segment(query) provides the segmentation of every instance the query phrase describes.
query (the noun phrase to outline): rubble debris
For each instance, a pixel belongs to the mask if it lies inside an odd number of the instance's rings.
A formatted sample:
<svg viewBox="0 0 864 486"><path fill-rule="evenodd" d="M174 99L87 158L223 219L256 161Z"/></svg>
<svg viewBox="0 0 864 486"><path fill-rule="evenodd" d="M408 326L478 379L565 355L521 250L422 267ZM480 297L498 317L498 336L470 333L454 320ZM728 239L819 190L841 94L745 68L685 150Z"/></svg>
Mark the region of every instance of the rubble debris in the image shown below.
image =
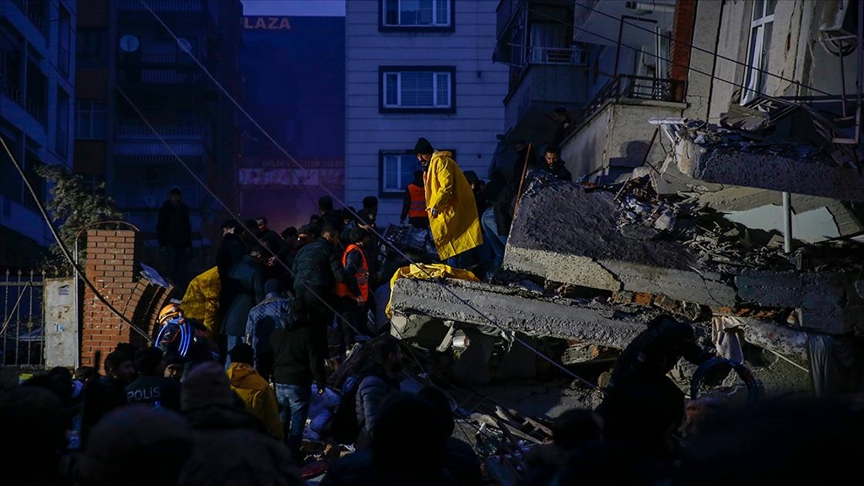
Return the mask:
<svg viewBox="0 0 864 486"><path fill-rule="evenodd" d="M520 291L476 282L450 280L443 283L406 279L400 279L395 282L392 298L392 309L396 315L420 315L470 324L474 327L497 329L483 316L488 316L509 332L513 332L531 336L575 340L619 349L623 349L641 331L652 315L621 315L615 319L605 316L590 306L565 299L551 299L540 297L529 298L520 295ZM482 310L482 315L455 297L450 291L474 307ZM607 307L610 313L615 313L614 309Z"/></svg>

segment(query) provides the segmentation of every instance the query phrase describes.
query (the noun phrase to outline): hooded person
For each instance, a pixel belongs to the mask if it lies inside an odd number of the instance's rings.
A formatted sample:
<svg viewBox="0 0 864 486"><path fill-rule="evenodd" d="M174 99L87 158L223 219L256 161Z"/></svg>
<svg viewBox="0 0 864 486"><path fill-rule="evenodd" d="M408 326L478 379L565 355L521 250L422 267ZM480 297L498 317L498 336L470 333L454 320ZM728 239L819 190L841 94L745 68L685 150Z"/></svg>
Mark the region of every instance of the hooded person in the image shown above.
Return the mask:
<svg viewBox="0 0 864 486"><path fill-rule="evenodd" d="M181 395L181 410L193 430L193 453L181 473L180 482L185 486L263 484L278 486L291 486L303 484L288 449L283 443L268 436L259 421L245 411L244 401L231 390L229 379L223 368L213 361L194 368L185 378Z"/></svg>
<svg viewBox="0 0 864 486"><path fill-rule="evenodd" d="M481 228L473 191L468 181L449 151L435 151L428 140L421 137L415 145L415 153L421 165L425 167L427 172L424 189L426 202L426 209L429 214L430 228L440 259L457 268L464 268L461 255L470 250L481 245L483 241Z"/></svg>
<svg viewBox="0 0 864 486"><path fill-rule="evenodd" d="M137 486L155 485L168 486L183 484L179 480L180 472L192 454L192 431L181 415L164 408L154 408L141 404L133 404L115 410L106 414L92 432L87 442L84 452L77 461L76 472L81 485L88 486L109 486L119 484Z"/></svg>
<svg viewBox="0 0 864 486"><path fill-rule="evenodd" d="M284 438L279 412L279 408L275 393L266 380L253 368L254 356L253 348L249 344L241 343L229 351L232 361L227 371L231 385L231 389L243 399L247 411L261 421L269 435L280 441Z"/></svg>

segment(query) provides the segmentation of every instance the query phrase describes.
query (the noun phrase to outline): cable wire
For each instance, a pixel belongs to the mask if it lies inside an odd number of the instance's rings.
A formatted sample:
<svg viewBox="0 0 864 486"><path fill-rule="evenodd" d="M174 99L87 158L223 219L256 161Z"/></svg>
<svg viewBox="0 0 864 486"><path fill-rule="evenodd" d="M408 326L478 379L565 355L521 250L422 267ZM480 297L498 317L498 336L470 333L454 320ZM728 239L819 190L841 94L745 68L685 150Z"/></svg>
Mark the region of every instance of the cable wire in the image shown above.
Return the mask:
<svg viewBox="0 0 864 486"><path fill-rule="evenodd" d="M759 68L733 58L724 56L693 44L673 39L671 35L664 35L635 23L628 22L621 18L601 11L593 7L580 3L579 0L571 0L573 5L590 11L611 19L647 32L653 35L667 40L670 44L675 43L705 53L709 54L716 58L724 60L747 68L753 71L759 72L778 79L782 81L789 82L817 93L832 96L832 94L804 84L800 82L772 73L766 69ZM591 35L597 35L582 28L578 28L574 27ZM642 50L621 44L637 51ZM535 10L531 10L528 6L528 10L536 13L540 13Z"/></svg>
<svg viewBox="0 0 864 486"><path fill-rule="evenodd" d="M434 279L431 279L437 283L447 292L502 332L506 336L522 345L566 374L577 380L602 392L598 386L580 377L559 363L530 345L517 335L505 329L493 319L459 296L450 288ZM220 90L255 127L284 155L300 169L304 167L289 153L249 114L190 50L184 50ZM157 21L175 41L179 43L179 38L176 34L154 10L149 6L145 0L138 0L144 7ZM391 247L394 251L412 264L417 263L374 229L370 229L386 245ZM331 196L335 200L345 207L350 208L343 200L327 187L319 182L318 186ZM203 185L202 181L193 172L193 176ZM421 267L420 268L431 278L431 274ZM182 161L172 150L172 154L185 165ZM352 211L354 216L362 220L358 214ZM123 94L125 98L131 103L130 99ZM207 188L211 195L216 196ZM219 200L223 207L228 208ZM137 110L140 116L144 116ZM164 143L164 139L159 137Z"/></svg>
<svg viewBox="0 0 864 486"><path fill-rule="evenodd" d="M33 198L39 212L42 217L48 226L51 233L62 252L64 256L73 268L77 274L94 293L97 298L101 302L113 313L120 318L122 322L126 324L133 330L144 338L148 343L152 343L152 340L148 334L142 330L110 303L87 277L75 260L62 240L50 219L44 206L35 191L20 164L14 156L3 138L4 137L0 137L0 141L7 155Z"/></svg>

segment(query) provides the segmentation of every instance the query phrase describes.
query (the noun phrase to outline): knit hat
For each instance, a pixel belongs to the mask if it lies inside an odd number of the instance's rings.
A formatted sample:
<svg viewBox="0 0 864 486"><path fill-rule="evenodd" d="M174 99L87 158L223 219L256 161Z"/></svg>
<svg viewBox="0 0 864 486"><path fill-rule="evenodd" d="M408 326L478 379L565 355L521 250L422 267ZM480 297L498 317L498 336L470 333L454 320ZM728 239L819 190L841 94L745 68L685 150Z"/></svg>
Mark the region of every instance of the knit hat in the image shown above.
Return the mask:
<svg viewBox="0 0 864 486"><path fill-rule="evenodd" d="M415 154L430 154L434 152L434 150L430 142L426 138L420 137L417 142L414 149Z"/></svg>
<svg viewBox="0 0 864 486"><path fill-rule="evenodd" d="M269 294L274 293L282 294L283 290L284 290L281 284L277 279L271 279L266 282L264 290L265 290L265 295Z"/></svg>
<svg viewBox="0 0 864 486"><path fill-rule="evenodd" d="M226 408L234 408L235 402L235 393L231 390L229 380L224 368L215 362L206 362L192 369L184 379L181 394L181 409L184 413L196 409L211 406Z"/></svg>

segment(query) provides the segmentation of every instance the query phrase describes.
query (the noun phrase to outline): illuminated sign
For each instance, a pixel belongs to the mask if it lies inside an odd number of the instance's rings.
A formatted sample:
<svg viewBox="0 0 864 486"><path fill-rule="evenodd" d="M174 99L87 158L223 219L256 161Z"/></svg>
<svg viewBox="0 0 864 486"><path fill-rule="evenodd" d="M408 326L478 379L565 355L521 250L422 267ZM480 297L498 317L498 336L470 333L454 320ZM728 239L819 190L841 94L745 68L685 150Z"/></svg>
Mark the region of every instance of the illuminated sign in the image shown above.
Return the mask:
<svg viewBox="0 0 864 486"><path fill-rule="evenodd" d="M291 28L288 17L251 16L245 16L243 23L244 29L251 30L290 30Z"/></svg>

